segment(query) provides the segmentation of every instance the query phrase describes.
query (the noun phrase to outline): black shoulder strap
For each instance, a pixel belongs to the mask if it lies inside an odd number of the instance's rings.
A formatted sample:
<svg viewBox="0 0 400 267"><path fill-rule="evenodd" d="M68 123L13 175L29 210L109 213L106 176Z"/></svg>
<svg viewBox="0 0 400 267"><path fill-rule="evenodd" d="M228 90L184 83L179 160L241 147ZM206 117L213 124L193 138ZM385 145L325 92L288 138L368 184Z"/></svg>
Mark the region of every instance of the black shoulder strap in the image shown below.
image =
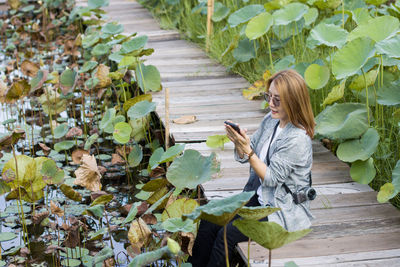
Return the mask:
<svg viewBox="0 0 400 267"><path fill-rule="evenodd" d="M267 153L267 166L271 165L270 164L269 153L270 147L276 133L277 128L279 124L279 121L278 121L274 128L274 130L271 137L268 148Z"/></svg>

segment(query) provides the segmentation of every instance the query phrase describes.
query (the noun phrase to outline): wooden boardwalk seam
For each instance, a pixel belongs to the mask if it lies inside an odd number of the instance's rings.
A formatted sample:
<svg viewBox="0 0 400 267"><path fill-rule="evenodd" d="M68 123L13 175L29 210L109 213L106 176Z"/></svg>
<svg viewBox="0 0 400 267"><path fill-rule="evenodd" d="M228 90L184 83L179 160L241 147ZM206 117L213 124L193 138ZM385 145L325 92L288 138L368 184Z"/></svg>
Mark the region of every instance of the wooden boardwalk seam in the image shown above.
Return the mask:
<svg viewBox="0 0 400 267"><path fill-rule="evenodd" d="M233 144L227 144L224 150L209 148L204 144L208 135L224 134L223 120L230 119L239 123L251 133L258 127L265 113L260 107L260 101L249 101L242 97L241 90L249 86L246 80L238 76L227 73L222 66L210 58L196 45L180 39L180 35L177 31L163 30L147 10L134 1L124 0L110 0L110 6L106 8L109 21L116 21L124 26L125 34L138 32L138 36L147 35L149 39L147 46L155 49L155 53L147 58L146 64L153 64L160 70L163 87L170 88L170 120L186 115L195 115L199 120L192 124L180 125L170 122L170 130L176 143L186 143L186 149L194 148L206 155L216 151L221 162L221 173L217 178L204 184L205 195L210 199L226 197L241 191L248 178L248 164L239 164L233 160ZM400 212L390 204L379 204L376 200L376 193L368 186L352 182L347 165L340 161L318 142L314 140L313 145L314 156L313 173L313 180L319 196L311 204L312 211L316 218L313 223L313 231L306 237L272 252L272 266L282 266L287 262L293 260L300 266L400 266ZM255 243L252 243L250 257L251 266L267 266L268 251ZM153 94L153 101L158 103L157 112L164 121L164 91ZM241 243L238 248L243 257L247 258L247 243ZM85 5L83 0L80 5Z"/></svg>

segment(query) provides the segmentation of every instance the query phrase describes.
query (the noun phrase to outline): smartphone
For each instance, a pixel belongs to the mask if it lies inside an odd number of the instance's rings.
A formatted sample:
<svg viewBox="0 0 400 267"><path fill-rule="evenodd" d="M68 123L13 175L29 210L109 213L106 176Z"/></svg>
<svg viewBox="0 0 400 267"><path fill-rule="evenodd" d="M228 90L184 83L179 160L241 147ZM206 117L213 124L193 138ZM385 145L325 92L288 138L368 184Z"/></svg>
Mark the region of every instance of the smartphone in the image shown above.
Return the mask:
<svg viewBox="0 0 400 267"><path fill-rule="evenodd" d="M224 121L224 123L230 126L237 132L240 134L240 129L236 124L226 121Z"/></svg>

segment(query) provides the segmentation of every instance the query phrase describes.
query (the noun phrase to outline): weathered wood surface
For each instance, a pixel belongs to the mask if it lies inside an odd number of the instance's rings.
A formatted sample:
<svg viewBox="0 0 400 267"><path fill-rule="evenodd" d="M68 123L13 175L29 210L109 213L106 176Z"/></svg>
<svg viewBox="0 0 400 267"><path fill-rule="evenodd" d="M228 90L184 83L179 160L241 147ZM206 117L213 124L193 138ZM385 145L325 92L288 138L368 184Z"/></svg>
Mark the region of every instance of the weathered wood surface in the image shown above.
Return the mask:
<svg viewBox="0 0 400 267"><path fill-rule="evenodd" d="M241 95L241 90L249 86L248 82L242 78L228 73L215 60L211 59L196 45L180 39L177 31L160 29L156 20L152 18L150 13L136 2L127 0L110 0L110 6L106 8L109 21L117 21L123 25L126 34L137 32L138 36L143 35L149 36L147 47L156 49L153 55L146 57L146 64L155 65L160 70L163 87L170 88L170 120L186 115L194 115L198 118L194 124L180 125L170 122L172 135L177 143L186 143L186 149L195 149L206 155L216 152L221 163L221 174L203 185L205 195L209 199L228 197L241 191L248 178L248 164L239 164L233 160L233 144L226 144L225 150L208 148L204 142L209 135L224 134L223 120L230 119L238 123L250 133L254 132L265 114L260 108L260 101L247 101ZM376 200L376 193L368 186L352 182L347 164L341 162L319 143L314 140L313 147L314 156L313 173L313 181L319 197L310 204L315 218L311 233L302 239L273 251L272 266L282 266L287 262L293 260L300 266L400 266L400 212L389 204L379 204ZM255 243L251 243L250 261L252 266L267 266L268 251ZM154 101L158 103L157 113L164 121L164 91L153 94ZM247 259L247 243L242 243L238 248L243 257Z"/></svg>

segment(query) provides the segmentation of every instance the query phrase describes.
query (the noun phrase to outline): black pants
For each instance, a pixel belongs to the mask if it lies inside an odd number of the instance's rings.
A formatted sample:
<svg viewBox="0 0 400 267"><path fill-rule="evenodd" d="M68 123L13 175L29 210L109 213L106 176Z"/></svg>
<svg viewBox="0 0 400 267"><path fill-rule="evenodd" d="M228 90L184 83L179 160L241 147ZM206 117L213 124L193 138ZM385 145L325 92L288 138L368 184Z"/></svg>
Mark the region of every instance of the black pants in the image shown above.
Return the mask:
<svg viewBox="0 0 400 267"><path fill-rule="evenodd" d="M201 220L196 239L193 248L191 257L189 257L188 262L192 263L192 267L222 267L226 266L224 243L224 229L223 227L204 220ZM232 222L241 217L237 215L227 224L227 239L229 260L231 260L235 247L237 243L247 241L248 237L241 233L236 227L232 225ZM260 206L257 193L249 201L245 206ZM269 219L267 217L260 220L265 221Z"/></svg>

